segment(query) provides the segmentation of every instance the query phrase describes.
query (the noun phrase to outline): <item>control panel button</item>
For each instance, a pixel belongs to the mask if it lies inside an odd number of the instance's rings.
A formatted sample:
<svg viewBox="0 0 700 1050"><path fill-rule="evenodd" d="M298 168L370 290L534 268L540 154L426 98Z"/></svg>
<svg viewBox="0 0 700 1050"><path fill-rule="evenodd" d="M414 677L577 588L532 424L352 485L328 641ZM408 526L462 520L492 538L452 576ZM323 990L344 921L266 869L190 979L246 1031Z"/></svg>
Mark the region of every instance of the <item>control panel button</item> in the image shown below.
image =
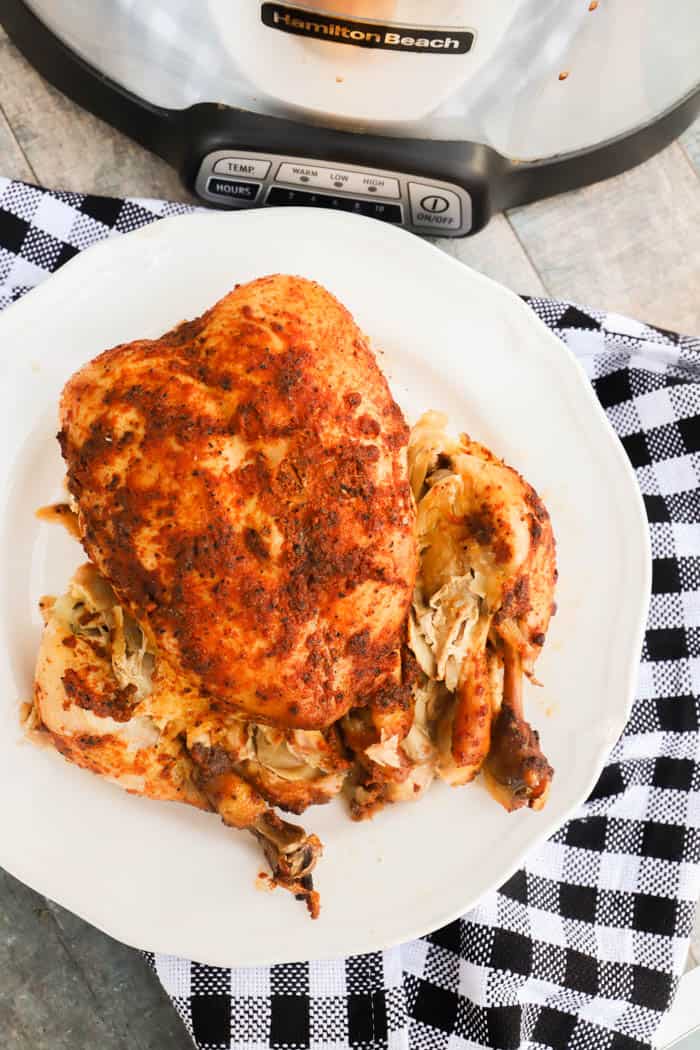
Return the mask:
<svg viewBox="0 0 700 1050"><path fill-rule="evenodd" d="M369 172L363 173L353 172L351 176L351 188L353 192L369 193L381 197L398 199L400 195L400 186L398 180Z"/></svg>
<svg viewBox="0 0 700 1050"><path fill-rule="evenodd" d="M370 194L385 198L400 199L400 185L397 179L369 172L350 171L339 168L331 168L322 166L291 163L282 163L276 177L278 181L291 184L344 192Z"/></svg>
<svg viewBox="0 0 700 1050"><path fill-rule="evenodd" d="M280 181L287 183L314 186L319 186L322 179L322 169L319 167L308 165L292 163L283 163L278 170L276 178Z"/></svg>
<svg viewBox="0 0 700 1050"><path fill-rule="evenodd" d="M412 221L414 226L437 229L458 229L462 222L460 198L457 194L445 188L420 183L408 182Z"/></svg>
<svg viewBox="0 0 700 1050"><path fill-rule="evenodd" d="M271 161L250 157L232 157L219 158L215 163L213 169L214 174L220 174L232 176L239 176L257 179L264 179L267 175L271 165Z"/></svg>
<svg viewBox="0 0 700 1050"><path fill-rule="evenodd" d="M272 206L312 206L364 215L392 223L401 223L403 219L401 205L371 200L361 200L343 196L328 195L304 190L289 189L279 186L274 186L270 189L265 204Z"/></svg>
<svg viewBox="0 0 700 1050"><path fill-rule="evenodd" d="M256 200L261 184L215 177L210 177L207 183L207 193L230 200L237 200L248 203L252 203Z"/></svg>

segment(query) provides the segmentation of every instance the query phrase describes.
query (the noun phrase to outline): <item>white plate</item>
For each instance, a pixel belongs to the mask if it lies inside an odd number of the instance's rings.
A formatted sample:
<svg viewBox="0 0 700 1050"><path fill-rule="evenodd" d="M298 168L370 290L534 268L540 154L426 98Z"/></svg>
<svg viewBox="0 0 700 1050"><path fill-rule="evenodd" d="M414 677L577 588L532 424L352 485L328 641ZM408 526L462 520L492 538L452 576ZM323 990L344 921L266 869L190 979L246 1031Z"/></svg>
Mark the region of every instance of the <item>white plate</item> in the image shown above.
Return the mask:
<svg viewBox="0 0 700 1050"><path fill-rule="evenodd" d="M458 916L513 872L529 849L555 830L587 795L626 720L632 695L649 590L650 562L646 521L632 470L576 360L516 296L409 234L367 219L300 208L239 214L198 214L169 219L88 250L0 317L0 415L5 432L0 454L0 577L4 582L0 602L0 861L12 874L123 942L220 965L258 964L363 952L414 938ZM549 506L559 546L558 608L538 670L545 687L526 693L526 708L557 773L546 810L507 815L478 784L456 790L438 783L420 803L399 805L360 825L350 821L341 802L306 812L302 822L320 835L327 849L314 877L322 896L322 918L314 923L288 893L255 891L255 876L264 866L253 838L226 829L215 817L182 806L136 798L20 739L18 702L29 697L40 628L37 601L41 593L60 593L83 553L62 529L36 521L33 509L61 495L62 464L56 441L58 393L72 372L107 346L139 337L157 336L180 320L196 316L237 283L276 271L316 278L340 298L374 342L396 398L411 422L427 407L446 410L454 427L470 432L525 474Z"/></svg>

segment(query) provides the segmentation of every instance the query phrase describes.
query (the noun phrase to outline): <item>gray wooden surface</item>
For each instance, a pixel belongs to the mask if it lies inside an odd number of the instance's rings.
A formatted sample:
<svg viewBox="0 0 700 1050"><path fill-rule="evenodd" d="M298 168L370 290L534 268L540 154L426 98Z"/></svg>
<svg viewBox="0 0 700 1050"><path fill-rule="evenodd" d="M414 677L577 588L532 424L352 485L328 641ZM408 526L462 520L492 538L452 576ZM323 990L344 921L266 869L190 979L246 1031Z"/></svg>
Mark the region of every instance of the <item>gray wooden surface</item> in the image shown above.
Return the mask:
<svg viewBox="0 0 700 1050"><path fill-rule="evenodd" d="M521 293L558 296L616 311L689 334L700 334L700 121L681 140L641 167L608 182L498 216L479 236L459 242L441 242L451 254ZM123 947L0 872L0 1043L5 1050L183 1050L191 1043L158 984L136 951ZM29 68L0 30L0 174L62 188L109 194L188 199L175 175L165 164L64 99Z"/></svg>

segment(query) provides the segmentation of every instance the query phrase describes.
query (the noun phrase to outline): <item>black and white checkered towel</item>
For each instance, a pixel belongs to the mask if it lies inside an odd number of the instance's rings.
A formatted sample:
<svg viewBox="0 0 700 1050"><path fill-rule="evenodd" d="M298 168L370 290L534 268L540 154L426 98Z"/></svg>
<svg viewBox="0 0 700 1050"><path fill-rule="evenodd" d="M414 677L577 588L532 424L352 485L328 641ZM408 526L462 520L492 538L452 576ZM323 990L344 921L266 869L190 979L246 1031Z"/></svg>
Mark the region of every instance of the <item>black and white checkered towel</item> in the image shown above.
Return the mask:
<svg viewBox="0 0 700 1050"><path fill-rule="evenodd" d="M700 342L618 316L552 300L532 299L530 307L579 356L637 472L646 505L653 548L653 593L632 716L588 801L499 891L490 893L465 917L426 937L395 949L336 961L228 970L172 957L148 957L199 1048L352 1050L516 1050L646 1050L684 968L700 881L700 764L698 760L700 672ZM127 201L48 191L0 178L0 307L9 304L86 246L189 208L155 201Z"/></svg>

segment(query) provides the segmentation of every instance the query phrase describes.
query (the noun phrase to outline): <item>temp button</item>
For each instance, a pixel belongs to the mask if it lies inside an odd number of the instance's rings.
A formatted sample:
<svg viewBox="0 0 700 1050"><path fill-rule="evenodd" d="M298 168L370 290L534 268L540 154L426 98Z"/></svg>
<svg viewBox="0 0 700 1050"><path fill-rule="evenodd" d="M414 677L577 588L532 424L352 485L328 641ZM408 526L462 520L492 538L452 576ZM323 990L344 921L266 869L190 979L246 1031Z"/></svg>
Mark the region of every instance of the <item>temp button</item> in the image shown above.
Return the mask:
<svg viewBox="0 0 700 1050"><path fill-rule="evenodd" d="M437 229L452 229L457 230L462 224L462 214L460 198L457 194L444 188L420 183L408 182L412 222L414 226Z"/></svg>
<svg viewBox="0 0 700 1050"><path fill-rule="evenodd" d="M215 162L213 169L214 174L220 174L258 179L262 179L266 177L271 165L271 161L251 157L231 156L221 158Z"/></svg>
<svg viewBox="0 0 700 1050"><path fill-rule="evenodd" d="M210 177L207 183L207 192L215 196L233 201L236 200L248 203L254 202L260 189L260 184L216 177Z"/></svg>

